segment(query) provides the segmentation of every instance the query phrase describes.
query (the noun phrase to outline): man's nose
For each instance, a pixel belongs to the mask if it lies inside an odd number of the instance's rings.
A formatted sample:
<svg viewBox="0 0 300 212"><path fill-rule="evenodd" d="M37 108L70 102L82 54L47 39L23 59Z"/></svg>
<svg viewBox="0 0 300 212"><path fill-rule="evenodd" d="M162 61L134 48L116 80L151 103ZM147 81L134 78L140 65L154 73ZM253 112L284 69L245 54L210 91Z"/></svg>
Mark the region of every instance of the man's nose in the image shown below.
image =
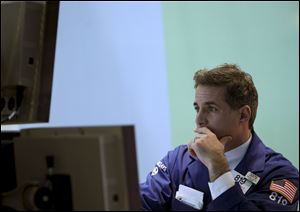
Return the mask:
<svg viewBox="0 0 300 212"><path fill-rule="evenodd" d="M204 112L205 111L199 110L197 113L195 121L196 123L197 128L202 127L208 126L207 125L207 119Z"/></svg>

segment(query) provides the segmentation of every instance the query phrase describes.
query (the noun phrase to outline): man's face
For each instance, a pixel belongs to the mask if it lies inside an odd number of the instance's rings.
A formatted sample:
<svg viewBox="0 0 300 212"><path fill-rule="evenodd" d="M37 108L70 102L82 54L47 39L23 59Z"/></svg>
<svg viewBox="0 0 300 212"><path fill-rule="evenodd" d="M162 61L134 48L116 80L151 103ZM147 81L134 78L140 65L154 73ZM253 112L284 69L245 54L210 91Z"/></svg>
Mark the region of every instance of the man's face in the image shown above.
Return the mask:
<svg viewBox="0 0 300 212"><path fill-rule="evenodd" d="M212 131L219 139L225 136L230 136L234 137L238 133L239 127L240 114L238 110L232 110L225 100L225 88L221 87L205 86L199 85L196 89L194 106L197 113L196 118L196 124L197 128L202 127L206 127Z"/></svg>

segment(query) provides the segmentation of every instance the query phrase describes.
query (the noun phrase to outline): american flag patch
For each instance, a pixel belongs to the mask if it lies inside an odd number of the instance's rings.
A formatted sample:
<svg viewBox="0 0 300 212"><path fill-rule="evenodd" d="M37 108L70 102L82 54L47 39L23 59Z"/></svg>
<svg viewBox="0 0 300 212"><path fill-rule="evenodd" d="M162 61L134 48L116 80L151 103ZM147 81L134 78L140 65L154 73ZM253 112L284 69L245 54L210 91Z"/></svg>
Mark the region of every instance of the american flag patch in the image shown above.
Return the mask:
<svg viewBox="0 0 300 212"><path fill-rule="evenodd" d="M273 191L277 192L284 196L291 204L293 200L297 191L297 187L291 182L288 180L284 179L282 180L276 180L271 182L270 186L270 190Z"/></svg>

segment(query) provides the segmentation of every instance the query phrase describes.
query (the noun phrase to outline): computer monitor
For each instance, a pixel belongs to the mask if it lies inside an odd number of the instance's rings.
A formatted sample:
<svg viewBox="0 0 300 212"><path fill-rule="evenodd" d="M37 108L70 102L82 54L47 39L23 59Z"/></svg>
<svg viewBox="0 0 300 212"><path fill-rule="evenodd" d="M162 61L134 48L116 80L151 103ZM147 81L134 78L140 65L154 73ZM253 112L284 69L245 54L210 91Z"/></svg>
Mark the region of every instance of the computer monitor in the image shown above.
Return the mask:
<svg viewBox="0 0 300 212"><path fill-rule="evenodd" d="M83 210L87 211L94 210L141 210L140 203L136 154L134 130L134 126L108 126L104 127L68 127L25 129L21 130L19 136L15 136L12 140L14 144L15 172L16 176L17 186L14 190L5 192L1 203L2 207L18 210ZM9 136L4 136L4 138L9 138Z"/></svg>
<svg viewBox="0 0 300 212"><path fill-rule="evenodd" d="M17 124L43 122L48 122L49 116L51 97L56 41L59 6L59 1L1 1L1 124Z"/></svg>

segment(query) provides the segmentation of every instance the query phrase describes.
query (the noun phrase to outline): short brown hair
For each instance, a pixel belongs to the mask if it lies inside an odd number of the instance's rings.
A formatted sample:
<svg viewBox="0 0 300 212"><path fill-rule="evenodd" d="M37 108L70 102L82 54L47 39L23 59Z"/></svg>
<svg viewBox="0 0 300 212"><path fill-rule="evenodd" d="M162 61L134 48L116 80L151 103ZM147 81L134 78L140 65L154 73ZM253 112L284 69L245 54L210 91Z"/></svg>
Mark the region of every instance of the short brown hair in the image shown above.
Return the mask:
<svg viewBox="0 0 300 212"><path fill-rule="evenodd" d="M251 75L241 70L239 66L235 64L224 64L210 70L206 69L202 69L196 72L194 76L195 86L196 89L198 85L210 86L225 87L226 91L225 100L229 105L233 109L237 109L247 104L251 109L251 116L249 122L249 128L252 129L253 125L256 115L258 103L258 96L257 91L252 80Z"/></svg>

